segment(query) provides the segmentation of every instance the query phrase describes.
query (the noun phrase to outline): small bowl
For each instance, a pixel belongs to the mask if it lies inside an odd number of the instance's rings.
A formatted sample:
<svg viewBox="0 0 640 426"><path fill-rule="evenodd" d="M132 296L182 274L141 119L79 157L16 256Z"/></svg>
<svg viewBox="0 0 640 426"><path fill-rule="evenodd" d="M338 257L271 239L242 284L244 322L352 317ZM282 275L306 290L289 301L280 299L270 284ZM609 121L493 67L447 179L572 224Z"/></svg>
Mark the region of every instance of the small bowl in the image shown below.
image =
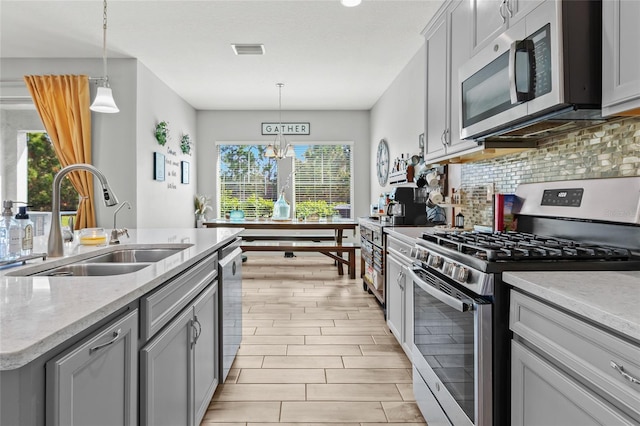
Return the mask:
<svg viewBox="0 0 640 426"><path fill-rule="evenodd" d="M81 245L101 245L107 243L107 234L104 228L85 228L80 231L79 241Z"/></svg>

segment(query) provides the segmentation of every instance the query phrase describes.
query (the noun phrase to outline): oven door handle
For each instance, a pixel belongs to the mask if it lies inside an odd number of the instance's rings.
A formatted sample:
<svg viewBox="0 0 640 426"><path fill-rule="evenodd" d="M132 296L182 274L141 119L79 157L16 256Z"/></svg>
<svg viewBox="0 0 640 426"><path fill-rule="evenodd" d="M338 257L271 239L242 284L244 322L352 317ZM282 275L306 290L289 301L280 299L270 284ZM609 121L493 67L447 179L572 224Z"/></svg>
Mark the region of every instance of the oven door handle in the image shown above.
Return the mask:
<svg viewBox="0 0 640 426"><path fill-rule="evenodd" d="M414 269L409 269L410 276L415 283L423 290L439 300L444 303L460 312L465 312L473 310L473 305L471 305L440 291L424 282L416 273Z"/></svg>

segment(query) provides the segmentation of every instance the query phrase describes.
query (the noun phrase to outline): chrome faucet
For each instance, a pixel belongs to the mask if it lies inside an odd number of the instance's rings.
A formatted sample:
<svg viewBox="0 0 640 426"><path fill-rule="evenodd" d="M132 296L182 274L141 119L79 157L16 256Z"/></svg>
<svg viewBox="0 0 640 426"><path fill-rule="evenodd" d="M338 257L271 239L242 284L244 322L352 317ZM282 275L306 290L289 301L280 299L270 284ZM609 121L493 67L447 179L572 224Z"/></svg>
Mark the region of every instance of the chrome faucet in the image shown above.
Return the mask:
<svg viewBox="0 0 640 426"><path fill-rule="evenodd" d="M127 228L118 229L116 225L116 216L119 211L126 205L131 210L131 206L128 201L124 201L114 212L113 217L114 219L113 224L113 228L111 234L111 238L108 244L120 244L119 236L124 235L129 236Z"/></svg>
<svg viewBox="0 0 640 426"><path fill-rule="evenodd" d="M62 179L70 172L76 170L83 170L91 173L98 178L102 187L104 202L106 206L115 206L118 202L116 197L111 189L105 176L96 168L89 164L79 163L81 164L72 164L61 169L54 178L53 184L52 205L52 212L51 225L48 242L48 255L51 257L60 257L64 255L64 250L61 226L60 211L60 188Z"/></svg>

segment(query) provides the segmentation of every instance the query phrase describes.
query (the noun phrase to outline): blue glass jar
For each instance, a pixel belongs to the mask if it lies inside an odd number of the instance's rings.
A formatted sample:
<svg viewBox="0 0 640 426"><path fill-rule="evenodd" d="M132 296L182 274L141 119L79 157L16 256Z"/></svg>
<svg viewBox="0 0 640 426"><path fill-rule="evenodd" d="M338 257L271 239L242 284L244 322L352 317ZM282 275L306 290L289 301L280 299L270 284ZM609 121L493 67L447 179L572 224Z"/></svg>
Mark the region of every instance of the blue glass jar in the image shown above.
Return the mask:
<svg viewBox="0 0 640 426"><path fill-rule="evenodd" d="M280 196L274 204L273 215L273 220L285 220L289 219L290 213L290 206L287 202L285 198L284 191L282 191Z"/></svg>

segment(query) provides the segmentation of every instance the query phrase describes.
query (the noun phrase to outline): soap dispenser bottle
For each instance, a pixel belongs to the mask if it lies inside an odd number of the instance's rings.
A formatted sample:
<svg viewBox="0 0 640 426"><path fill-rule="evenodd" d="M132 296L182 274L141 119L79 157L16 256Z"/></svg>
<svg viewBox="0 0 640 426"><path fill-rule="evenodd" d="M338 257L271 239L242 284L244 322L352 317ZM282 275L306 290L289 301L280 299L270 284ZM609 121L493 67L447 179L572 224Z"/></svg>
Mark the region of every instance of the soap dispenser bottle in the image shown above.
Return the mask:
<svg viewBox="0 0 640 426"><path fill-rule="evenodd" d="M13 259L21 256L21 232L19 224L13 217L12 206L13 208L13 201L7 200L3 202L3 209L0 228L4 231L4 259Z"/></svg>
<svg viewBox="0 0 640 426"><path fill-rule="evenodd" d="M21 256L27 256L31 254L33 249L33 223L30 219L26 211L28 206L19 206L19 213L15 217L20 229L20 236Z"/></svg>

